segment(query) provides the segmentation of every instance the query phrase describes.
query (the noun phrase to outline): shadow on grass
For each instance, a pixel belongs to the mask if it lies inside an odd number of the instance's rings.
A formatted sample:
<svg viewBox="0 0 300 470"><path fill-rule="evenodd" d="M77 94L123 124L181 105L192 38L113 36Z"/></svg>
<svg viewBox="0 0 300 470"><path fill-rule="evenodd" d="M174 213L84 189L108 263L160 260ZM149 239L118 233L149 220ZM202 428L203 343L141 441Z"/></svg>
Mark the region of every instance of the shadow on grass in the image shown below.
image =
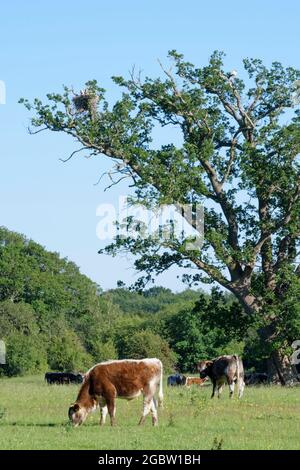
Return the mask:
<svg viewBox="0 0 300 470"><path fill-rule="evenodd" d="M2 422L0 423L0 427L18 426L23 427L68 427L72 428L69 424L63 423L26 423L14 421L15 422Z"/></svg>
<svg viewBox="0 0 300 470"><path fill-rule="evenodd" d="M63 422L59 423L59 422L37 423L28 422L8 421L1 421L0 423L0 427L20 426L21 427L49 427L66 428L74 430L76 429L71 423L67 422ZM99 423L95 422L90 422L92 423L86 423L78 428L77 429L83 428L84 427L95 427L100 428L100 427ZM112 428L107 422L104 427ZM121 427L117 425L116 425L115 427Z"/></svg>

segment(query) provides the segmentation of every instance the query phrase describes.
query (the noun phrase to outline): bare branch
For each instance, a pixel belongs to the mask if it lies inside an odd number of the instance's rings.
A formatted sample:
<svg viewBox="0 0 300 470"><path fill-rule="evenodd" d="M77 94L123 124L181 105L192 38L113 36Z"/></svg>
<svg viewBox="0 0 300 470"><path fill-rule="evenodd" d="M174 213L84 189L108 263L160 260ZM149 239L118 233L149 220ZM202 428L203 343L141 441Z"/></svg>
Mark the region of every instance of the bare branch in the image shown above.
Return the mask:
<svg viewBox="0 0 300 470"><path fill-rule="evenodd" d="M198 258L190 257L190 259L198 268L206 273L223 286L223 287L228 288L230 287L230 281L224 276L222 274L215 266L209 264L204 262Z"/></svg>
<svg viewBox="0 0 300 470"><path fill-rule="evenodd" d="M27 128L28 132L30 135L34 135L49 129L49 127L47 126L42 128L35 131L34 131L28 126Z"/></svg>
<svg viewBox="0 0 300 470"><path fill-rule="evenodd" d="M241 96L231 80L224 74L220 71L220 76L225 80L232 90L233 93L236 99L236 103L239 111L244 120L245 124L250 125L253 130L255 126L250 117L245 110L242 104Z"/></svg>
<svg viewBox="0 0 300 470"><path fill-rule="evenodd" d="M121 177L117 180L115 181L112 180L112 183L106 187L105 186L104 192L107 191L107 190L121 182L123 180L128 178L129 176L130 175L126 175Z"/></svg>
<svg viewBox="0 0 300 470"><path fill-rule="evenodd" d="M72 152L69 157L65 159L59 158L59 160L65 163L66 162L72 159L73 156L78 153L84 150L87 150L87 146L86 148L85 146L81 148Z"/></svg>
<svg viewBox="0 0 300 470"><path fill-rule="evenodd" d="M229 176L231 172L232 166L234 162L235 158L235 150L237 146L237 140L238 136L241 131L239 128L234 135L230 144L230 156L225 172L221 181L221 187L223 187Z"/></svg>

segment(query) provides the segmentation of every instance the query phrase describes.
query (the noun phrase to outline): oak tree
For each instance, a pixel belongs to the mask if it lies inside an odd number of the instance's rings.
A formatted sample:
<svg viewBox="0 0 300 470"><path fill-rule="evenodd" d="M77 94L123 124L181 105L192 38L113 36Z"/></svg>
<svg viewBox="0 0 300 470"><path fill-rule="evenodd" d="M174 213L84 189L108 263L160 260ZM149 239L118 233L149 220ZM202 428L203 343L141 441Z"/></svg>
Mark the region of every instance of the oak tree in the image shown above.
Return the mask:
<svg viewBox="0 0 300 470"><path fill-rule="evenodd" d="M114 82L125 89L121 97L111 108L105 99L105 91L94 81L87 82L86 89L80 95L65 87L62 94L49 94L46 105L37 98L32 104L22 99L27 108L35 113L31 123L31 133L47 130L66 133L80 143L69 158L85 150L90 156L109 157L114 164L110 176L113 184L128 177L135 192L135 199L154 206L163 203L174 204L180 209L188 204L203 204L205 209L205 224L204 243L201 249L187 249L187 240L177 237L167 239L150 237L120 237L105 250L113 254L120 250L128 250L136 256L135 267L149 278L173 265L194 268L188 279L192 283L213 281L234 294L248 316L252 318L269 359L270 371L283 385L292 377L289 359L291 342L299 336L299 296L300 266L298 257L300 230L300 169L299 165L300 137L300 115L298 103L300 71L275 62L268 67L259 59L244 59L242 75L224 70L224 53L214 52L206 66L197 68L176 51L169 51L172 68L163 67L159 78L143 78L133 72L128 79L113 77ZM168 127L176 127L183 143L157 146L153 140L153 132L158 126L168 135ZM191 225L193 213L181 210L181 214Z"/></svg>

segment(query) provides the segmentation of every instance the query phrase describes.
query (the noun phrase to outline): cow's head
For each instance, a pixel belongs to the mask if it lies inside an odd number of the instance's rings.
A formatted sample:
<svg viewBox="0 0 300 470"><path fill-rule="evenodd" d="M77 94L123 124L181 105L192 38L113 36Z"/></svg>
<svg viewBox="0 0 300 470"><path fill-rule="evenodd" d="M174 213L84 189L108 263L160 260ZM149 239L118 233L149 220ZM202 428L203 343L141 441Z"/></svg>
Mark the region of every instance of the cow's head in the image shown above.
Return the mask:
<svg viewBox="0 0 300 470"><path fill-rule="evenodd" d="M200 361L197 365L197 369L199 372L200 378L204 379L205 378L209 376L210 374L213 363L213 361Z"/></svg>
<svg viewBox="0 0 300 470"><path fill-rule="evenodd" d="M76 404L71 405L68 411L68 415L70 420L75 427L79 426L80 425L85 421L87 414L86 408L80 407L79 403L74 403Z"/></svg>

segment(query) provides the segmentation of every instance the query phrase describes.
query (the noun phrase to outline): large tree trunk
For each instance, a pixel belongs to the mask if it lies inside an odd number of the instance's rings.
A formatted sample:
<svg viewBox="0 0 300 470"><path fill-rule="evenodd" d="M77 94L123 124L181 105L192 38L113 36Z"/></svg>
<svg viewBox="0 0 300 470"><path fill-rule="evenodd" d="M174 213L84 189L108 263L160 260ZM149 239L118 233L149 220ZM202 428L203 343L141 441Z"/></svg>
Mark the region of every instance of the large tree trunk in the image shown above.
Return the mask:
<svg viewBox="0 0 300 470"><path fill-rule="evenodd" d="M267 361L267 372L269 380L272 383L284 385L291 385L300 381L298 372L292 364L290 359L286 354L282 354L280 350L273 350L270 354L270 356ZM245 291L242 296L240 291L237 296L247 312L251 314L257 313L261 308L259 301ZM272 351L272 343L274 339L275 328L275 324L270 323L270 324L258 330L258 332L262 345L266 345Z"/></svg>
<svg viewBox="0 0 300 470"><path fill-rule="evenodd" d="M299 381L298 373L291 363L290 358L287 356L280 353L280 351L273 351L270 357L267 362L268 368L268 375L270 382L275 383L283 385L293 385L294 383Z"/></svg>
<svg viewBox="0 0 300 470"><path fill-rule="evenodd" d="M261 342L267 346L272 351L267 361L267 370L269 381L272 383L284 385L292 385L300 380L297 371L293 366L289 357L284 353L279 350L272 350L272 343L274 339L275 325L271 324L263 328L261 328L258 332Z"/></svg>

